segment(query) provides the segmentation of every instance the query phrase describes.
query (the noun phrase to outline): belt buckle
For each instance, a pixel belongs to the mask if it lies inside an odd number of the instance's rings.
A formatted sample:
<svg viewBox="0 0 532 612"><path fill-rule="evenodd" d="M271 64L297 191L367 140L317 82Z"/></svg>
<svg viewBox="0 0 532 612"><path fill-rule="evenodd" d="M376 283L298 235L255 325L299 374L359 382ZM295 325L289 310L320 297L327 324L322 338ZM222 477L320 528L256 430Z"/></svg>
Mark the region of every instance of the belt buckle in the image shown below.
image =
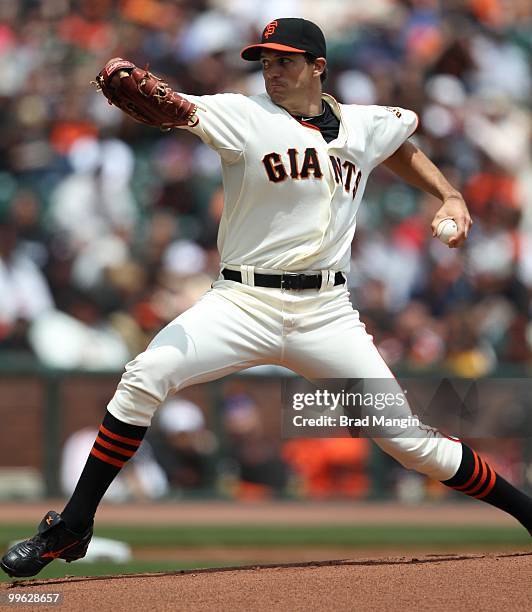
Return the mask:
<svg viewBox="0 0 532 612"><path fill-rule="evenodd" d="M281 288L287 290L302 290L303 288L304 274L290 273L284 273L281 277Z"/></svg>

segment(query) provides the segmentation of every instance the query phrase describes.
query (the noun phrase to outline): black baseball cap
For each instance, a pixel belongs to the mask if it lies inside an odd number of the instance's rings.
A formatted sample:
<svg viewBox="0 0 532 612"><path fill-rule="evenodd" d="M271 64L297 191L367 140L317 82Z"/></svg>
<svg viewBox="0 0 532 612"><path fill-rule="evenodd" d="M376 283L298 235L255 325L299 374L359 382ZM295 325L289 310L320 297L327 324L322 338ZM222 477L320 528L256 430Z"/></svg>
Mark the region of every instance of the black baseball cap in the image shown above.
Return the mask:
<svg viewBox="0 0 532 612"><path fill-rule="evenodd" d="M308 53L315 57L326 57L326 43L324 35L320 28L312 22L301 18L281 18L272 21L265 27L262 34L261 43L248 46L241 51L241 56L244 60L253 61L260 60L261 49L270 49L276 51L296 53Z"/></svg>

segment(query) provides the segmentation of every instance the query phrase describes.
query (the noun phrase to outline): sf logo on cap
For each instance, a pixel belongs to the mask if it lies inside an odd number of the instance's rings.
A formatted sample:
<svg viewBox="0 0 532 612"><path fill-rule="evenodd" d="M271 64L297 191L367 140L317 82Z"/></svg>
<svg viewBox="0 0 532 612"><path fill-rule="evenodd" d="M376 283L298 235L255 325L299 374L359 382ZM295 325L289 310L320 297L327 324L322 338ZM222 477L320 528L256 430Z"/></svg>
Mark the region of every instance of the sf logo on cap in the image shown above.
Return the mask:
<svg viewBox="0 0 532 612"><path fill-rule="evenodd" d="M278 25L278 23L275 19L275 21L270 22L266 27L264 31L264 38L268 39L270 37L269 36L273 35Z"/></svg>

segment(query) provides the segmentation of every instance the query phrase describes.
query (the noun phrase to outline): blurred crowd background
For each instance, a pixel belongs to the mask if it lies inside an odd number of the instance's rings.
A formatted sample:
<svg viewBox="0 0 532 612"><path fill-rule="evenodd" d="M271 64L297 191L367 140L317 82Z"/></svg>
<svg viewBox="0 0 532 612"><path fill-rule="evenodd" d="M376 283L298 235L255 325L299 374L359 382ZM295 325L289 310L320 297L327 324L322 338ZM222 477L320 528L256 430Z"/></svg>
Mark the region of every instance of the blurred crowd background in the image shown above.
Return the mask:
<svg viewBox="0 0 532 612"><path fill-rule="evenodd" d="M498 374L529 376L532 359L532 219L531 108L532 7L527 0L274 0L263 4L237 0L0 0L0 363L23 357L53 368L120 370L162 327L194 303L219 273L216 234L223 203L219 157L187 132L165 134L133 122L106 101L90 83L108 59L118 55L148 67L181 93L208 94L226 91L253 94L264 90L258 65L240 60L239 49L259 38L264 24L279 16L302 16L317 22L327 35L329 75L324 89L345 103L393 105L413 109L421 120L413 139L464 194L475 222L464 248L452 251L431 237L430 222L439 203L400 182L384 169L376 169L367 188L352 249L353 259L349 281L352 299L389 365L398 372L441 373L472 378ZM311 441L311 447L252 443L256 417L245 396L227 399L223 417L228 447L224 456L237 464L240 454L261 455L264 473L275 478L274 491L284 490L294 469L303 479L327 442ZM366 471L369 453L363 441L345 447L337 439L328 451L338 476L350 464L358 468L328 490L368 490ZM213 478L187 445L211 450L221 443L208 433L184 444L196 474L182 477L191 484L198 473ZM157 466L172 464L172 445L183 443L182 429L168 420L166 432L178 429L168 447L155 443ZM189 413L188 431L204 431L201 415ZM249 475L250 487L262 476Z"/></svg>

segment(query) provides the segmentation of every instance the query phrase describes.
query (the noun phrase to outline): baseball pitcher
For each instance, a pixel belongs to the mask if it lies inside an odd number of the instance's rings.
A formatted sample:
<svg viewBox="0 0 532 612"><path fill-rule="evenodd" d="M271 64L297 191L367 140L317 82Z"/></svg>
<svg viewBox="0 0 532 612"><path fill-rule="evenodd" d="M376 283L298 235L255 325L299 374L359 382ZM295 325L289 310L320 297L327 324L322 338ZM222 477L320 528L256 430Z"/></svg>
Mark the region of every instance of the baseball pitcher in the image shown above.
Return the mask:
<svg viewBox="0 0 532 612"><path fill-rule="evenodd" d="M44 517L35 536L9 549L0 565L11 577L32 577L56 557L70 561L83 557L91 538L96 508L110 483L139 446L159 405L178 390L259 364L278 364L308 378L394 379L349 300L346 281L358 211L371 170L382 163L407 182L439 198L442 203L431 224L434 236L442 219L454 219L458 229L448 246L459 247L466 239L472 222L462 196L409 139L419 122L414 112L402 108L343 104L322 91L327 65L326 41L318 25L304 19L288 18L272 20L263 30L261 42L244 48L240 54L245 61L261 62L266 92L260 95L221 94L202 97L174 92L160 79L123 58L110 59L95 81L107 99L134 119L164 129L189 130L221 156L225 200L218 238L221 261L220 275L209 291L193 306L159 332L145 351L128 364L112 399L75 491L61 514L51 511ZM407 468L416 470L512 514L529 532L532 528L532 500L498 475L480 456L459 440L449 438L430 428L408 429L396 436L378 437L375 442ZM410 416L409 406L404 405L402 416Z"/></svg>

